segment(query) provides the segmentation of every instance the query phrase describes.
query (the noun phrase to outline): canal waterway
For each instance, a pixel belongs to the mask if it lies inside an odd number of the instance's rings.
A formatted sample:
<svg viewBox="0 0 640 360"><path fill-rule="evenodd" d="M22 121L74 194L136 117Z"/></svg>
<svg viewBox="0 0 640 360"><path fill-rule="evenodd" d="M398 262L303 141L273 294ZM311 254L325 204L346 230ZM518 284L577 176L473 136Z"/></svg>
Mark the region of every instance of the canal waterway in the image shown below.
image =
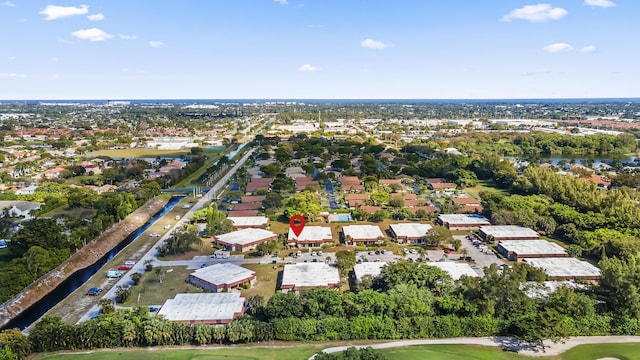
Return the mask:
<svg viewBox="0 0 640 360"><path fill-rule="evenodd" d="M53 307L81 286L95 274L110 260L152 225L160 218L174 207L181 200L183 196L173 196L160 212L155 215L145 224L131 234L91 266L76 272L70 276L57 287L39 301L6 324L3 328L18 328L22 330L28 327Z"/></svg>

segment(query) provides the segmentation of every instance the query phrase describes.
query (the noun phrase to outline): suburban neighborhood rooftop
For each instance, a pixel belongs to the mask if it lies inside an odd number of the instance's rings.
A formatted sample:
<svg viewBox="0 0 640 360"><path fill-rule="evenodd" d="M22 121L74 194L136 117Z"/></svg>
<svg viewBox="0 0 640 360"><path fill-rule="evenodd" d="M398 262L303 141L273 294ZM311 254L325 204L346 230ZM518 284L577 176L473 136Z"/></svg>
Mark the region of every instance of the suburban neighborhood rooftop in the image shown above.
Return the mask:
<svg viewBox="0 0 640 360"><path fill-rule="evenodd" d="M221 321L230 320L244 311L244 300L239 292L233 293L212 293L190 294L177 294L174 299L168 299L159 311L158 315L173 321L199 321L203 322L212 321Z"/></svg>
<svg viewBox="0 0 640 360"><path fill-rule="evenodd" d="M255 275L255 272L232 263L220 263L201 268L193 272L191 275L214 285L231 284L247 279Z"/></svg>
<svg viewBox="0 0 640 360"><path fill-rule="evenodd" d="M562 258L537 258L525 259L524 261L535 267L544 269L547 274L552 277L600 277L600 270L596 267L585 261L582 261L575 258L567 257Z"/></svg>
<svg viewBox="0 0 640 360"><path fill-rule="evenodd" d="M502 240L498 244L506 250L506 251L513 252L520 255L525 254L535 255L554 254L566 254L566 251L560 245L544 240Z"/></svg>
<svg viewBox="0 0 640 360"><path fill-rule="evenodd" d="M323 262L317 263L307 263L289 264L285 265L282 280L282 287L291 286L293 285L295 288L308 287L320 287L327 286L331 284L338 284L340 280L338 269Z"/></svg>
<svg viewBox="0 0 640 360"><path fill-rule="evenodd" d="M268 230L252 228L246 228L240 230L216 236L216 239L225 243L232 244L245 245L253 243L271 237L278 235Z"/></svg>
<svg viewBox="0 0 640 360"><path fill-rule="evenodd" d="M289 240L306 241L319 240L328 239L332 239L332 232L330 227L326 226L305 226L299 236L296 236L293 231L293 229L289 228L288 237Z"/></svg>

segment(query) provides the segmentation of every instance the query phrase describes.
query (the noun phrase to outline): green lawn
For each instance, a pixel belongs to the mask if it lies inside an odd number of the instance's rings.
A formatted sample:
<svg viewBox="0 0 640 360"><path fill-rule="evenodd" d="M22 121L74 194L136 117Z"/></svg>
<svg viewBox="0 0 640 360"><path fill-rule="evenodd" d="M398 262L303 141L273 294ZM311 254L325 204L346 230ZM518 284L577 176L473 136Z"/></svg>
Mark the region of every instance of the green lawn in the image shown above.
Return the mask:
<svg viewBox="0 0 640 360"><path fill-rule="evenodd" d="M427 359L432 360L500 360L523 359L530 359L529 357L523 356L512 352L508 352L496 347L464 345L418 345L411 346L378 350L381 353L385 355L388 359L417 360Z"/></svg>
<svg viewBox="0 0 640 360"><path fill-rule="evenodd" d="M611 358L616 358L622 360L635 360L640 359L640 343L625 343L623 344L599 344L581 345L570 350L563 354L561 358L564 360L595 360L608 357Z"/></svg>
<svg viewBox="0 0 640 360"><path fill-rule="evenodd" d="M177 293L203 293L202 289L187 282L188 275L194 271L189 270L185 267L162 267L163 272L162 279L162 283L159 282L159 276L155 273L155 269L149 272L145 272L138 285L132 287L129 299L125 302L124 306L137 306L162 305L168 298L174 298Z"/></svg>
<svg viewBox="0 0 640 360"><path fill-rule="evenodd" d="M64 216L73 219L93 219L96 213L95 209L81 208L70 208L66 206L61 206L41 215L42 216L49 217Z"/></svg>
<svg viewBox="0 0 640 360"><path fill-rule="evenodd" d="M161 150L153 149L136 148L132 149L111 149L95 151L86 155L89 158L94 158L100 156L106 156L112 158L154 158L158 157L177 158L190 152L190 150Z"/></svg>
<svg viewBox="0 0 640 360"><path fill-rule="evenodd" d="M276 270L273 264L244 264L241 266L256 272L257 280L255 284L250 289L240 290L244 297L247 297L255 295L262 295L265 301L275 294L280 266L276 266Z"/></svg>
<svg viewBox="0 0 640 360"><path fill-rule="evenodd" d="M111 350L99 351L89 354L47 354L36 356L36 359L56 360L77 359L83 360L138 359L160 359L164 360L183 359L205 360L210 359L261 359L270 360L307 359L322 348L342 345L338 343L319 343L315 345L305 345L280 348L228 347L220 349L202 350L198 349L178 350L169 349L165 350ZM496 347L491 347L464 345L419 345L378 350L389 359L416 360L428 359L436 360L521 360L534 358L502 350ZM629 344L604 344L582 345L568 351L560 356L535 357L542 360L595 360L608 357L624 360L633 360L640 359L640 342Z"/></svg>
<svg viewBox="0 0 640 360"><path fill-rule="evenodd" d="M485 191L495 191L499 192L504 193L506 194L504 190L496 188L492 182L488 181L479 181L478 185L471 187L465 188L465 190L468 194L477 199L480 199L480 195L479 197L480 192Z"/></svg>
<svg viewBox="0 0 640 360"><path fill-rule="evenodd" d="M229 360L240 359L247 360L251 359L262 360L294 360L307 359L318 351L314 346L300 346L283 349L257 348L240 347L211 350L198 350L194 349L184 350L131 350L101 351L89 354L49 354L36 358L42 360L65 360L69 359L90 360L105 360L116 359L129 360L147 359L170 360L213 360L222 359Z"/></svg>

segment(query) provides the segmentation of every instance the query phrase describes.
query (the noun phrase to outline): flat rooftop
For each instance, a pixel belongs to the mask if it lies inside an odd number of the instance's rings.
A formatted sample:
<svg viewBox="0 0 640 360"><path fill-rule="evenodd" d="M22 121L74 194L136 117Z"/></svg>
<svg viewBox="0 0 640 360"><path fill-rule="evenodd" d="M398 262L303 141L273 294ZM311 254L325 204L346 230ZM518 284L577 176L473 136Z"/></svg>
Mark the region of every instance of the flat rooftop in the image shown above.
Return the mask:
<svg viewBox="0 0 640 360"><path fill-rule="evenodd" d="M447 223L454 226L458 224L476 225L480 226L481 225L489 225L491 224L489 220L483 216L472 214L442 214L437 217L443 223Z"/></svg>
<svg viewBox="0 0 640 360"><path fill-rule="evenodd" d="M232 263L219 263L199 269L190 274L190 275L198 278L215 285L232 284L249 278L255 276L255 272Z"/></svg>
<svg viewBox="0 0 640 360"><path fill-rule="evenodd" d="M479 230L488 236L492 236L497 239L502 238L524 238L539 237L539 234L535 230L528 228L515 225L502 225L498 226L482 226Z"/></svg>
<svg viewBox="0 0 640 360"><path fill-rule="evenodd" d="M363 262L365 263L355 264L354 269L355 276L358 281L361 281L364 276L368 275L372 277L372 278L380 275L383 266L388 264L385 262Z"/></svg>
<svg viewBox="0 0 640 360"><path fill-rule="evenodd" d="M268 230L253 228L247 228L231 232L226 234L218 235L214 238L218 241L222 241L229 244L245 245L260 241L278 235Z"/></svg>
<svg viewBox="0 0 640 360"><path fill-rule="evenodd" d="M292 285L297 288L304 287L325 287L331 284L337 284L340 282L340 278L338 269L323 262L317 263L308 263L288 264L284 266L282 282L283 287Z"/></svg>
<svg viewBox="0 0 640 360"><path fill-rule="evenodd" d="M513 252L518 255L546 255L544 254L554 255L567 254L565 250L560 245L544 240L502 240L498 244L509 252Z"/></svg>
<svg viewBox="0 0 640 360"><path fill-rule="evenodd" d="M390 227L396 235L396 236L401 237L415 238L424 237L426 234L432 227L430 224L410 223L400 223L396 224L391 224Z"/></svg>
<svg viewBox="0 0 640 360"><path fill-rule="evenodd" d="M449 261L443 262L426 262L422 264L439 268L449 274L453 280L457 280L464 275L472 277L478 277L478 274L471 268L469 264L465 263L460 263Z"/></svg>
<svg viewBox="0 0 640 360"><path fill-rule="evenodd" d="M288 236L288 240L307 241L322 240L326 240L333 239L331 228L327 226L305 226L299 236L296 236L291 228L289 229Z"/></svg>
<svg viewBox="0 0 640 360"><path fill-rule="evenodd" d="M378 226L372 225L347 225L342 227L345 237L349 236L353 239L367 239L384 238L384 235Z"/></svg>
<svg viewBox="0 0 640 360"><path fill-rule="evenodd" d="M524 259L525 262L535 267L541 268L551 277L600 277L600 269L588 262L569 257L565 257L563 258L538 258Z"/></svg>
<svg viewBox="0 0 640 360"><path fill-rule="evenodd" d="M232 221L235 227L259 226L261 226L268 224L268 218L264 216L241 216L239 217L228 217L228 219Z"/></svg>
<svg viewBox="0 0 640 360"><path fill-rule="evenodd" d="M583 289L587 286L571 281L545 281L541 283L533 282L526 282L520 285L520 289L524 291L527 296L531 298L539 298L546 299L551 294L555 292L562 287L566 287L574 289Z"/></svg>
<svg viewBox="0 0 640 360"><path fill-rule="evenodd" d="M245 300L239 292L233 293L212 293L190 294L177 294L174 299L168 299L159 311L158 315L172 321L200 321L231 320L238 314L242 314Z"/></svg>

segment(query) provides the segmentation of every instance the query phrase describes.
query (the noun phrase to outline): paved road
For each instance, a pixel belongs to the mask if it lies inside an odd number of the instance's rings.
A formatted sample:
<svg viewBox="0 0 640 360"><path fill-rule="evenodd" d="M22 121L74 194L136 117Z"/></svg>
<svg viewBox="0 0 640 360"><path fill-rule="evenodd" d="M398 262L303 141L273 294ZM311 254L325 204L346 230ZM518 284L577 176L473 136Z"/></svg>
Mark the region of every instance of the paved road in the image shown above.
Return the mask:
<svg viewBox="0 0 640 360"><path fill-rule="evenodd" d="M495 346L529 356L556 356L576 346L588 344L609 343L636 343L640 342L640 336L587 336L583 337L574 337L570 338L564 343L553 343L549 341L544 341L545 349L521 343L515 339L510 337L492 337L470 338L456 338L425 340L408 340L366 345L356 345L355 348L362 348L371 347L375 349L382 349L415 345L432 345L441 344L464 345L472 345ZM321 350L326 353L331 353L343 351L352 346L341 346ZM314 354L310 359L316 358Z"/></svg>
<svg viewBox="0 0 640 360"><path fill-rule="evenodd" d="M235 173L246 161L256 148L253 148L248 151L205 195L200 198L178 222L174 225L172 229L176 229L189 222L192 218L194 212L202 208L210 202L215 193L217 193ZM123 285L131 286L133 283L130 277L134 272L144 272L144 263L150 259L152 263L159 262L157 259L158 253L158 248L163 244L165 240L171 236L171 230L164 234L152 248L139 259L132 269L128 271L104 294L102 298L107 298L115 301L116 297L115 293L118 286ZM81 318L78 322L82 322L87 320L99 313L99 306L95 305L84 315ZM199 268L203 262L199 262L196 266L195 264L191 265ZM187 260L190 265L195 260ZM156 221L163 221L162 217Z"/></svg>

